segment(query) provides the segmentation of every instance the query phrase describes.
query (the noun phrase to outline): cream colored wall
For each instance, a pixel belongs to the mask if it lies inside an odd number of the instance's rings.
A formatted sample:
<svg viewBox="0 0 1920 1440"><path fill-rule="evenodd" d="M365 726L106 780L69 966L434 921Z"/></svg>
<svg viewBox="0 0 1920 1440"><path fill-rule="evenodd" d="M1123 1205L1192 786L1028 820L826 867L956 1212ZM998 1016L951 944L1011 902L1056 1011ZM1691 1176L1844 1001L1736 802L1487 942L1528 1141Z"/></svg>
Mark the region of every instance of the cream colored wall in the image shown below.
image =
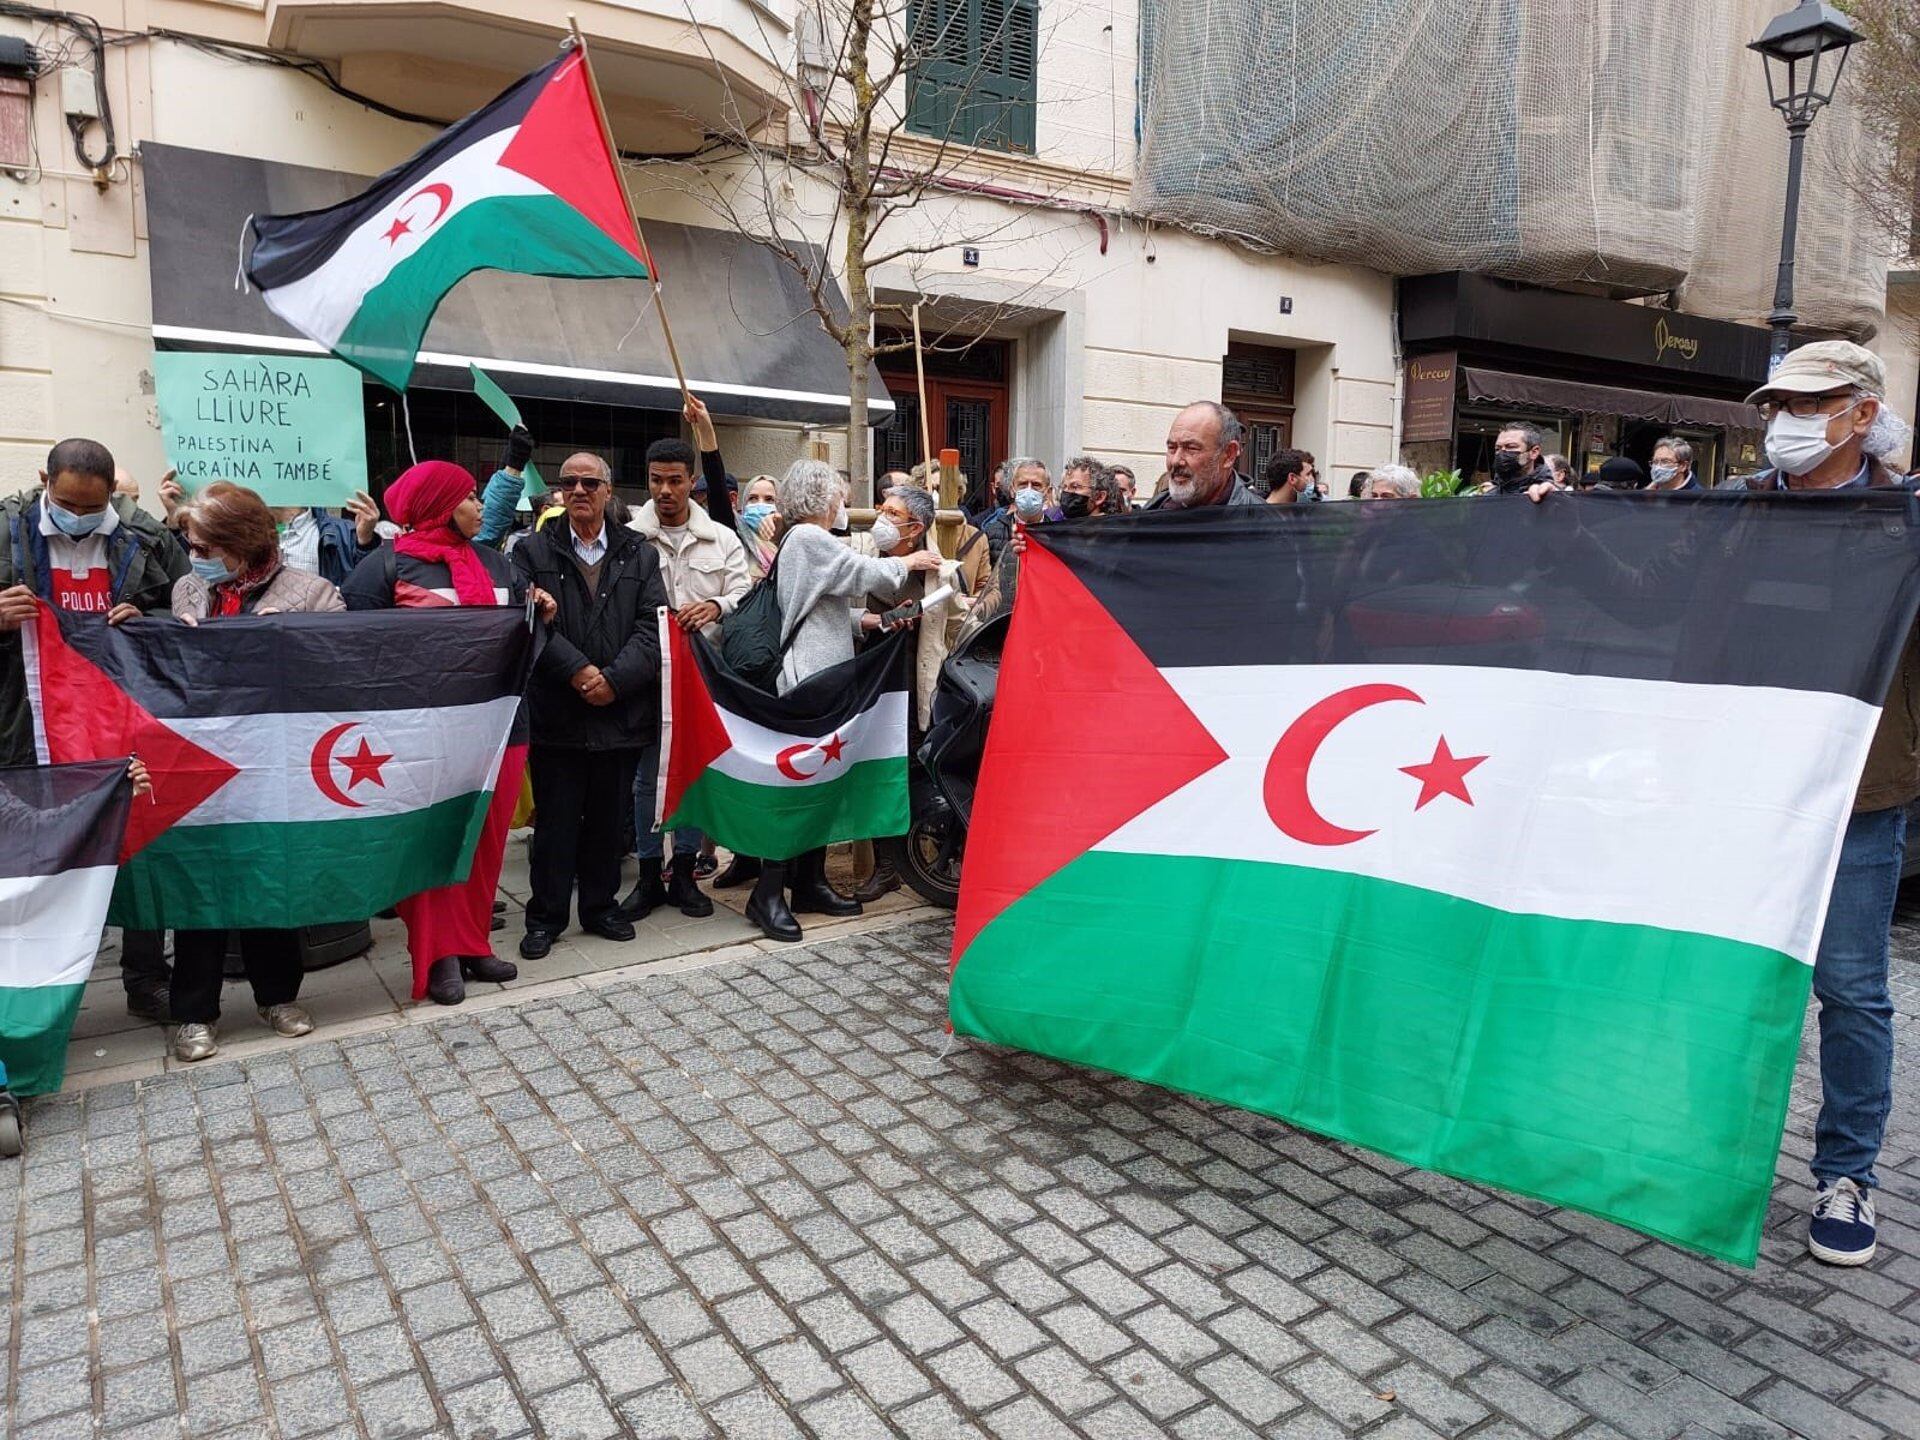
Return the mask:
<svg viewBox="0 0 1920 1440"><path fill-rule="evenodd" d="M1916 401L1920 386L1920 270L1895 271L1890 277L1886 318L1872 346L1886 363L1888 375L1888 402L1893 411L1911 425L1920 424L1920 416L1916 416ZM1904 469L1915 462L1915 447L1911 444L1891 458Z"/></svg>

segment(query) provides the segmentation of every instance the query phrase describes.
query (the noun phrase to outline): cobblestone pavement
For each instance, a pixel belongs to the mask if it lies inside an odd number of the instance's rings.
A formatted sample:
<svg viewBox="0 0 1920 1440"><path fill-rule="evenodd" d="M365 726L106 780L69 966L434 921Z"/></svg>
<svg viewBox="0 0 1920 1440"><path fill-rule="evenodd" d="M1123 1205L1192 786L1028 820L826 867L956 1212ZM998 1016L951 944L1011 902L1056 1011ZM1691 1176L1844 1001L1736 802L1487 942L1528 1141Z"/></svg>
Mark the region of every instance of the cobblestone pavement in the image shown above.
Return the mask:
<svg viewBox="0 0 1920 1440"><path fill-rule="evenodd" d="M1883 1254L1868 1271L1825 1271L1802 1254L1799 1228L1810 1117L1803 1073L1764 1259L1754 1274L1696 1259L1607 1224L1497 1196L1233 1111L1034 1058L959 1043L943 1058L945 924L928 922L675 975L611 981L575 993L88 1091L33 1107L27 1160L0 1167L9 1306L4 1429L13 1436L787 1436L1319 1436L1920 1436L1920 1171L1912 1084L1903 1084L1885 1174ZM1901 963L1902 1045L1913 1054L1914 968Z"/></svg>

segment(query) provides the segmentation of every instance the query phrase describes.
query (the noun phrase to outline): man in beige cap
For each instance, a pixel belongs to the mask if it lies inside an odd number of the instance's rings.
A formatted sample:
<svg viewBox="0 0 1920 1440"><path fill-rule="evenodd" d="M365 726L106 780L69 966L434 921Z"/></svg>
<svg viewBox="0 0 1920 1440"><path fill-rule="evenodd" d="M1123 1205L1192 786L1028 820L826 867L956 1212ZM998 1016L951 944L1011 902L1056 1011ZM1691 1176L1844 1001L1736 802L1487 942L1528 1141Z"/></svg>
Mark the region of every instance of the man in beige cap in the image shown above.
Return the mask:
<svg viewBox="0 0 1920 1440"><path fill-rule="evenodd" d="M1813 989L1820 1001L1820 1066L1823 1092L1811 1168L1818 1187L1809 1228L1809 1248L1815 1259L1837 1265L1863 1265L1875 1254L1874 1171L1892 1101L1892 1009L1888 979L1889 932L1904 856L1907 805L1920 795L1920 635L1919 631L1909 637L1870 750L1847 830L1813 973ZM1874 450L1886 447L1891 428L1880 421L1885 397L1885 366L1876 354L1848 341L1808 343L1786 355L1770 380L1747 398L1766 415L1769 468L1730 488L1811 491L1897 485L1901 480Z"/></svg>
<svg viewBox="0 0 1920 1440"><path fill-rule="evenodd" d="M1899 478L1865 448L1868 436L1885 403L1885 365L1875 353L1848 341L1823 341L1802 346L1787 354L1767 383L1748 395L1747 404L1759 406L1767 419L1766 450L1770 468L1731 487L1751 489L1831 489L1896 483Z"/></svg>
<svg viewBox="0 0 1920 1440"><path fill-rule="evenodd" d="M1809 1252L1823 1264L1862 1265L1875 1255L1874 1171L1892 1101L1892 1007L1889 989L1889 936L1905 850L1907 805L1920 796L1920 633L1909 634L1870 749L1843 842L1811 981L1819 999L1821 1097L1811 1169L1817 1185L1808 1232ZM1751 477L1730 479L1720 490L1826 491L1902 484L1880 457L1897 443L1898 428L1884 415L1885 367L1878 356L1856 344L1837 341L1809 344L1787 354L1769 381L1747 397L1766 416L1769 468ZM1560 487L1542 482L1526 492L1538 503Z"/></svg>

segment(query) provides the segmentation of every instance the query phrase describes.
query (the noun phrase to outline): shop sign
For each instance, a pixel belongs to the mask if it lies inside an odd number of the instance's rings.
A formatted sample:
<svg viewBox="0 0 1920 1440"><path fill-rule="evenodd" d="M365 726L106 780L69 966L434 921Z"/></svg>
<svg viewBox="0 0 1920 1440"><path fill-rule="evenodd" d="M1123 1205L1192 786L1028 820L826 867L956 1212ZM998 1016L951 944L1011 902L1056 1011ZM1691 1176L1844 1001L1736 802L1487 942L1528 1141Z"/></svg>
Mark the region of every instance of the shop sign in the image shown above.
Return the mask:
<svg viewBox="0 0 1920 1440"><path fill-rule="evenodd" d="M338 507L368 484L362 378L356 369L335 359L252 354L160 351L153 357L156 400L167 458L189 495L213 480L226 480L256 491L269 506Z"/></svg>
<svg viewBox="0 0 1920 1440"><path fill-rule="evenodd" d="M1453 351L1409 358L1406 364L1403 416L1403 442L1408 443L1451 439L1453 434L1455 401L1458 373L1458 356Z"/></svg>

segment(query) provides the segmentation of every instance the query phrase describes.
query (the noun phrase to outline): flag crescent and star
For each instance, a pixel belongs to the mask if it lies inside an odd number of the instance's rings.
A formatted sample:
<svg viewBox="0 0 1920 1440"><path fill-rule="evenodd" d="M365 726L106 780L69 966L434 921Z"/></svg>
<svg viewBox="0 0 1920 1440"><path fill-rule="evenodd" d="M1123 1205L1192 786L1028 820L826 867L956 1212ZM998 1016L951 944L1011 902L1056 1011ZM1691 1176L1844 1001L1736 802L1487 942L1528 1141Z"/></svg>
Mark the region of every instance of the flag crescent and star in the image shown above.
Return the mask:
<svg viewBox="0 0 1920 1440"><path fill-rule="evenodd" d="M351 731L364 728L364 722L351 720L337 724L323 733L312 749L309 764L311 775L316 786L327 799L340 806L355 809L364 808L363 802L352 798L348 792L364 782L385 788L382 767L396 757L392 753L376 753L365 736L360 737L358 749L350 754L338 753L340 742ZM332 774L334 765L346 766L348 773L344 789Z"/></svg>

